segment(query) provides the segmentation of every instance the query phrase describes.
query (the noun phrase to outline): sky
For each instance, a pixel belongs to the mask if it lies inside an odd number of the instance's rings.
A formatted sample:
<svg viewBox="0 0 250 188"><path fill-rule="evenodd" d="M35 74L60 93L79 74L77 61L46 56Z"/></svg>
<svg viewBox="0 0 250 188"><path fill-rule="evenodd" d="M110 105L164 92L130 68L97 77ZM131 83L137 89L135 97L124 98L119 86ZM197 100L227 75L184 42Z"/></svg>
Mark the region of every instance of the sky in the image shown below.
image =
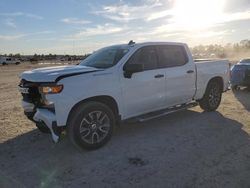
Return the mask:
<svg viewBox="0 0 250 188"><path fill-rule="evenodd" d="M132 39L136 42L157 41L169 41L184 42L191 46L202 44L210 44L215 43L219 44L234 43L244 39L250 39L250 0L127 0L119 0L50 0L0 0L0 54L19 53L23 55L40 54L73 54L82 55L93 51L105 46L116 44L127 43Z"/></svg>

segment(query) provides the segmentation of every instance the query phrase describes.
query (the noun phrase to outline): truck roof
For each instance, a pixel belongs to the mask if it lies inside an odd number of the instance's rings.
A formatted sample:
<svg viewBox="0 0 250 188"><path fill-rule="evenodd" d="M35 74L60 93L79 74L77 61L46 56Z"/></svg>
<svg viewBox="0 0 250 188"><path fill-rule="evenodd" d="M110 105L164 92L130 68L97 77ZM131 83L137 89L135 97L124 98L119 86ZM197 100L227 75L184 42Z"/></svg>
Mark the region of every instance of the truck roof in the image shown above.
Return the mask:
<svg viewBox="0 0 250 188"><path fill-rule="evenodd" d="M135 43L135 45L155 45L160 44L160 45L164 44L177 45L187 45L185 43L177 42L143 42L141 43Z"/></svg>
<svg viewBox="0 0 250 188"><path fill-rule="evenodd" d="M177 42L143 42L139 43L125 44L112 45L108 47L120 47L118 46L126 48L131 47L145 46L154 45L165 45L163 44L168 45L182 45L182 46L186 45L185 43Z"/></svg>

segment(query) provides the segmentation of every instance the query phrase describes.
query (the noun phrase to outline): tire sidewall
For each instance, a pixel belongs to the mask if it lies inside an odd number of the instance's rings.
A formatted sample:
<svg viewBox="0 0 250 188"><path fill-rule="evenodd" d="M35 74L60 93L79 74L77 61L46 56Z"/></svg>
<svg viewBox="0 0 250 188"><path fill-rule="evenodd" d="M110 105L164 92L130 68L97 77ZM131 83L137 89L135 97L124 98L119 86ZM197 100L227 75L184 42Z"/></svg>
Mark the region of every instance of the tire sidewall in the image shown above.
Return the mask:
<svg viewBox="0 0 250 188"><path fill-rule="evenodd" d="M238 89L238 85L232 85L231 87L233 91L239 90Z"/></svg>
<svg viewBox="0 0 250 188"><path fill-rule="evenodd" d="M74 116L68 126L70 126L69 128L71 129L70 132L72 138L77 145L84 149L91 150L96 149L102 146L107 143L110 139L112 135L115 123L115 118L113 113L110 108L105 105L101 103L95 102L90 102L85 104L84 104L79 108ZM80 131L80 125L83 118L84 116L93 111L102 111L108 115L110 122L110 128L108 133L104 139L101 142L93 144L90 144L81 139Z"/></svg>
<svg viewBox="0 0 250 188"><path fill-rule="evenodd" d="M210 82L207 89L206 96L207 99L207 103L209 110L213 111L217 109L219 107L221 100L222 96L222 92L220 86L217 82ZM219 100L217 104L218 105L212 106L209 101L209 96L211 91L214 87L218 87L218 88L220 91Z"/></svg>

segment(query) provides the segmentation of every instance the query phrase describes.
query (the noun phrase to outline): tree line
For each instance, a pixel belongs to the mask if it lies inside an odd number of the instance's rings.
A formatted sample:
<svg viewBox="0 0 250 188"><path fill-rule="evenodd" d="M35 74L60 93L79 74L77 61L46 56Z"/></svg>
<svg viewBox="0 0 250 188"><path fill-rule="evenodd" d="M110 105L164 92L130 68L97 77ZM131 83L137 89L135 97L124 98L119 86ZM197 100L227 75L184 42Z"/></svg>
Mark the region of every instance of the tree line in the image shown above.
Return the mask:
<svg viewBox="0 0 250 188"><path fill-rule="evenodd" d="M225 45L214 44L206 45L199 45L192 48L191 49L194 58L244 58L244 56L250 56L250 40L246 39L241 41L237 43L228 43Z"/></svg>
<svg viewBox="0 0 250 188"><path fill-rule="evenodd" d="M22 61L31 61L31 62L52 60L69 61L74 61L81 60L89 56L89 54L81 55L64 55L48 54L46 55L42 54L26 55L22 55L18 53L17 54L13 54L9 53L11 54L6 54L0 55L1 56L8 57L12 57L16 59L18 59Z"/></svg>
<svg viewBox="0 0 250 188"><path fill-rule="evenodd" d="M246 57L250 57L250 40L246 39L236 43L228 43L225 45L216 44L204 45L200 45L192 47L191 50L194 57L195 58L221 58L240 59ZM91 54L79 55L62 55L50 54L46 55L42 54L37 54L26 56L28 55L22 55L18 53L16 54L3 54L2 56L14 57L15 58L24 61L40 61L53 60L70 61L81 60L85 58Z"/></svg>

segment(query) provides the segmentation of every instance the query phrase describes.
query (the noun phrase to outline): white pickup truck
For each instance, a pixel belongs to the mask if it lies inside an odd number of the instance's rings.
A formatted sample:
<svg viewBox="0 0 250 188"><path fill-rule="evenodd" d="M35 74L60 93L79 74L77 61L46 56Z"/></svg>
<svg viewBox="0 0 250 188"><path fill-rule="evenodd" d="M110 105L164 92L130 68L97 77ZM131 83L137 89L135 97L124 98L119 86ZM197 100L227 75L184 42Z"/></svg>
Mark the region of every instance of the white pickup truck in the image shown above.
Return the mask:
<svg viewBox="0 0 250 188"><path fill-rule="evenodd" d="M62 130L66 130L67 134L73 143L85 149L95 149L104 145L111 137L114 128L120 121L127 120L134 120L143 121L173 112L195 106L197 103L204 111L213 111L217 109L221 100L222 92L228 90L230 69L229 68L229 62L224 60L210 61L194 61L187 45L182 43L157 42L141 43L137 44L130 42L129 44L112 46L103 48L97 51L84 60L78 65L65 66L41 68L23 72L20 77L19 91L22 93L23 99L22 103L26 116L36 123L37 127L44 132L50 132L54 141L58 142Z"/></svg>

